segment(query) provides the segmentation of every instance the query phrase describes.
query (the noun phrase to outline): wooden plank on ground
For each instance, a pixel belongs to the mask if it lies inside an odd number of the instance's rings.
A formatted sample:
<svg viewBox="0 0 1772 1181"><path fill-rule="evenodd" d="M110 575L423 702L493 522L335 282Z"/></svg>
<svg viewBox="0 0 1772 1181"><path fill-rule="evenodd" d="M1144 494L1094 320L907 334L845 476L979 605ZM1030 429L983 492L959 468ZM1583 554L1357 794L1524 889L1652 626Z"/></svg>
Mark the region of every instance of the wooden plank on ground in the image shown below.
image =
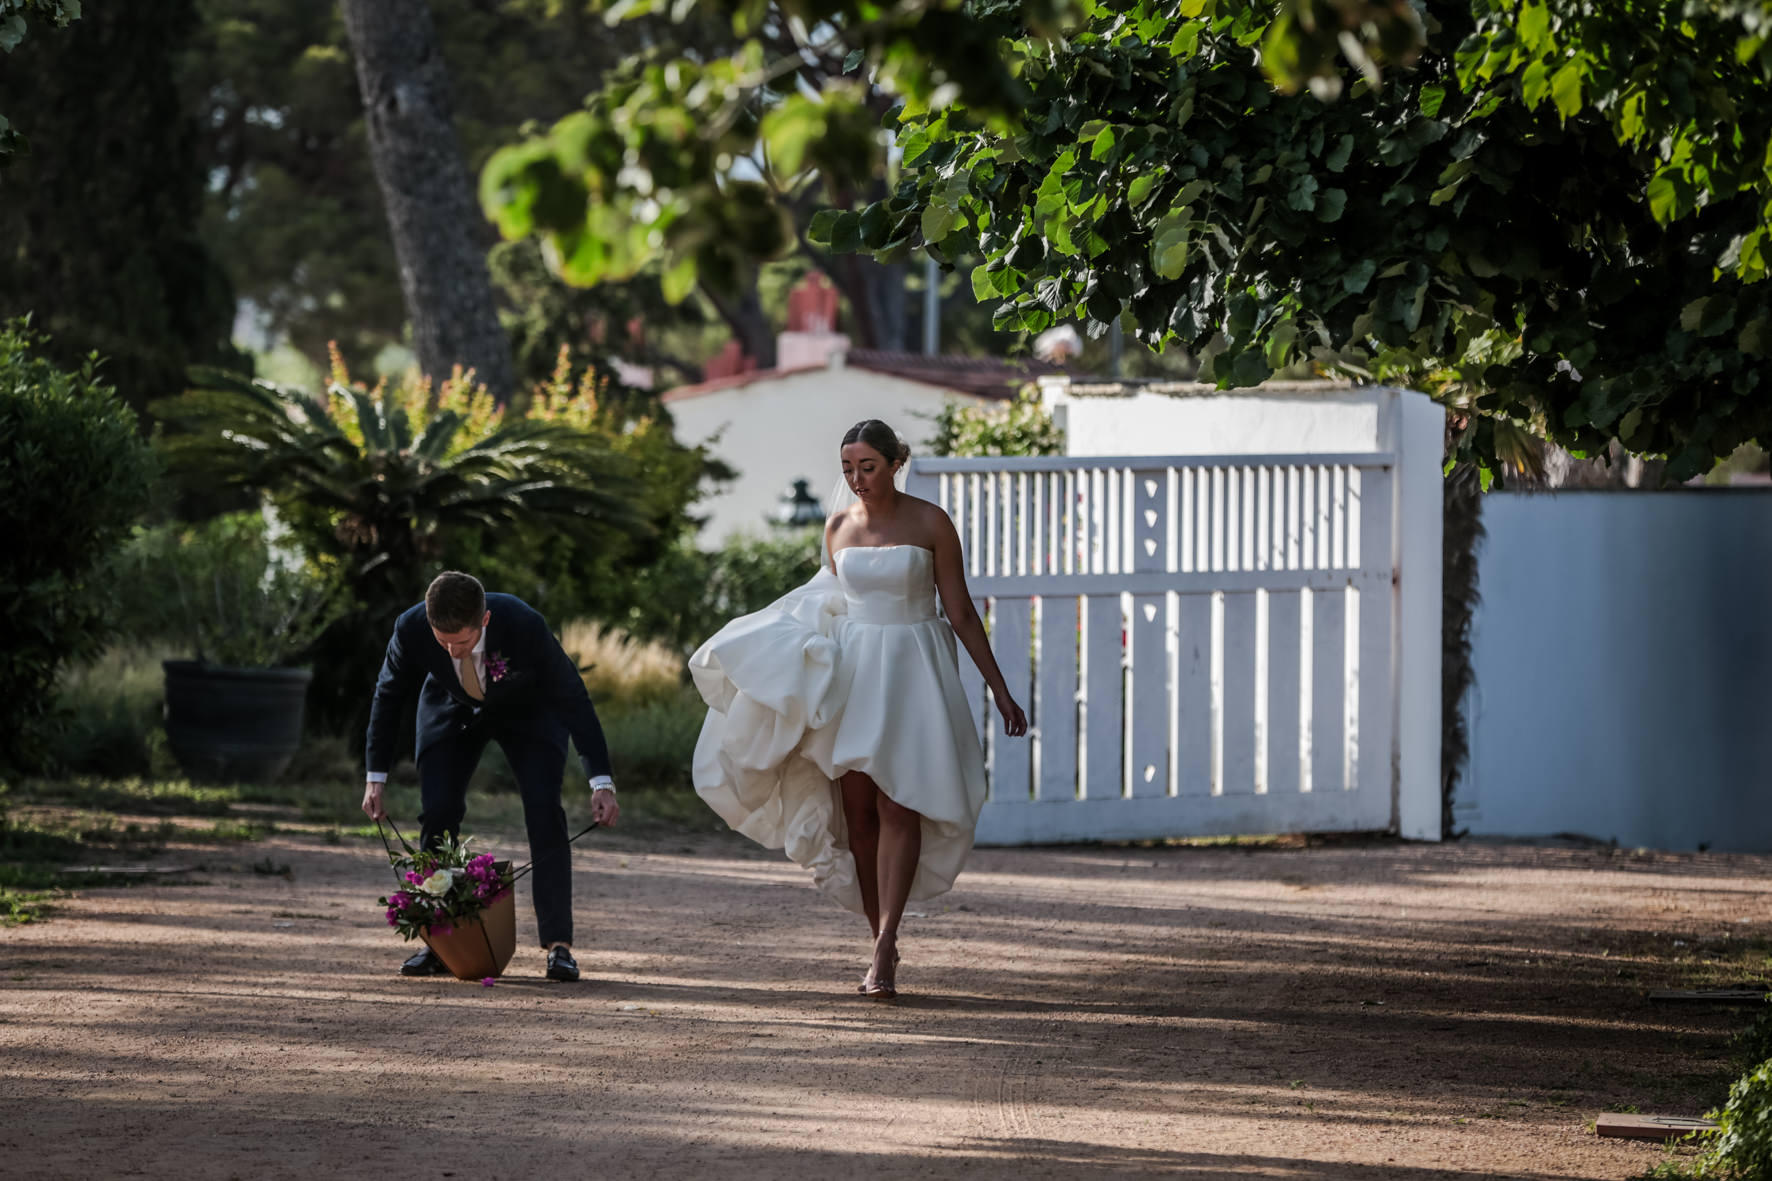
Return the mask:
<svg viewBox="0 0 1772 1181"><path fill-rule="evenodd" d="M1668 990L1652 991L1648 998L1654 1002L1716 1004L1764 1004L1772 994L1763 988L1731 988L1727 989L1692 990Z"/></svg>
<svg viewBox="0 0 1772 1181"><path fill-rule="evenodd" d="M1607 1113L1597 1116L1595 1123L1596 1132L1600 1137L1661 1141L1680 1137L1693 1132L1714 1130L1717 1126L1714 1122L1700 1118L1622 1113Z"/></svg>

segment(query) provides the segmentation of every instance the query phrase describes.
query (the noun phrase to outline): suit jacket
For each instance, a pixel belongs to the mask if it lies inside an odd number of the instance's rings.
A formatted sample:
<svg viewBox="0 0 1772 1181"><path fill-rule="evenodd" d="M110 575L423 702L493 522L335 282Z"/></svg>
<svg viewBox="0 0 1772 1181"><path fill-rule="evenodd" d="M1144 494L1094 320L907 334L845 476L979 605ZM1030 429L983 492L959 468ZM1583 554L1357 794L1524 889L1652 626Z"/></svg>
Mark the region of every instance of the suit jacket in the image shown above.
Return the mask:
<svg viewBox="0 0 1772 1181"><path fill-rule="evenodd" d="M577 669L541 615L514 596L489 592L485 599L491 616L485 631L484 702L475 702L462 687L455 662L433 634L421 603L403 612L397 620L374 691L367 736L366 765L370 772L386 772L394 760L399 713L417 699L416 758L443 736L469 725L487 726L492 737L542 741L562 747L570 734L588 779L611 773L606 742L591 700Z"/></svg>

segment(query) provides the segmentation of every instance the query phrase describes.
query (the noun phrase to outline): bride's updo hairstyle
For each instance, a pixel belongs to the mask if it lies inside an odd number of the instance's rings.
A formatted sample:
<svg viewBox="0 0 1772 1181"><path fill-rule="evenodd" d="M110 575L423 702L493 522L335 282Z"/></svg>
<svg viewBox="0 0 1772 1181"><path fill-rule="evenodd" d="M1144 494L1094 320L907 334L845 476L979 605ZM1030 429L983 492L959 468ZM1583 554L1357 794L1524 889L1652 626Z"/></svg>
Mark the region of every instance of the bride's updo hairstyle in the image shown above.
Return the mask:
<svg viewBox="0 0 1772 1181"><path fill-rule="evenodd" d="M910 459L911 449L890 426L878 419L870 419L859 422L849 429L842 439L842 447L859 442L872 448L894 465L902 464Z"/></svg>

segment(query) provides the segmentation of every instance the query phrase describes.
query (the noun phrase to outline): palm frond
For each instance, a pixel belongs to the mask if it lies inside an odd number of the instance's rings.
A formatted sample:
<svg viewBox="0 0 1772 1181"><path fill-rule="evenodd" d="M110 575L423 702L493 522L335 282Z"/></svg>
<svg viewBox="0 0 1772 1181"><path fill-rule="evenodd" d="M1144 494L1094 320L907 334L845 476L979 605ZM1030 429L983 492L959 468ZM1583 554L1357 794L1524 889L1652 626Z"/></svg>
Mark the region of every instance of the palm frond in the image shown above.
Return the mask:
<svg viewBox="0 0 1772 1181"><path fill-rule="evenodd" d="M439 463L444 459L452 442L462 427L464 420L461 414L454 410L443 410L434 416L426 425L413 450L421 458L432 463Z"/></svg>

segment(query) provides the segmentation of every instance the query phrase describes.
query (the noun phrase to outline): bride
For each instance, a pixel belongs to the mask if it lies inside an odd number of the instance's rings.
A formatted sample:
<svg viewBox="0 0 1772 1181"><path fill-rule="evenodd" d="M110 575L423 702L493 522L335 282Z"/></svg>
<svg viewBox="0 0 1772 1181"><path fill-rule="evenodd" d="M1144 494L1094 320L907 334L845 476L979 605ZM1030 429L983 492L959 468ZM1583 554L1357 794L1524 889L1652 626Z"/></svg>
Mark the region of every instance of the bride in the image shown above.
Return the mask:
<svg viewBox="0 0 1772 1181"><path fill-rule="evenodd" d="M956 636L984 676L1009 737L1026 733L1026 717L1009 692L968 592L959 537L941 507L897 490L894 479L910 452L889 425L869 419L848 430L841 443L842 472L857 502L832 514L826 525L821 570L811 581L761 611L732 620L690 658L691 676L710 709L695 750L693 777L697 792L730 826L810 869L818 889L867 918L873 937L872 960L859 991L873 999L894 998L898 929L906 903L950 890L969 853L988 787L973 712L959 678Z"/></svg>

